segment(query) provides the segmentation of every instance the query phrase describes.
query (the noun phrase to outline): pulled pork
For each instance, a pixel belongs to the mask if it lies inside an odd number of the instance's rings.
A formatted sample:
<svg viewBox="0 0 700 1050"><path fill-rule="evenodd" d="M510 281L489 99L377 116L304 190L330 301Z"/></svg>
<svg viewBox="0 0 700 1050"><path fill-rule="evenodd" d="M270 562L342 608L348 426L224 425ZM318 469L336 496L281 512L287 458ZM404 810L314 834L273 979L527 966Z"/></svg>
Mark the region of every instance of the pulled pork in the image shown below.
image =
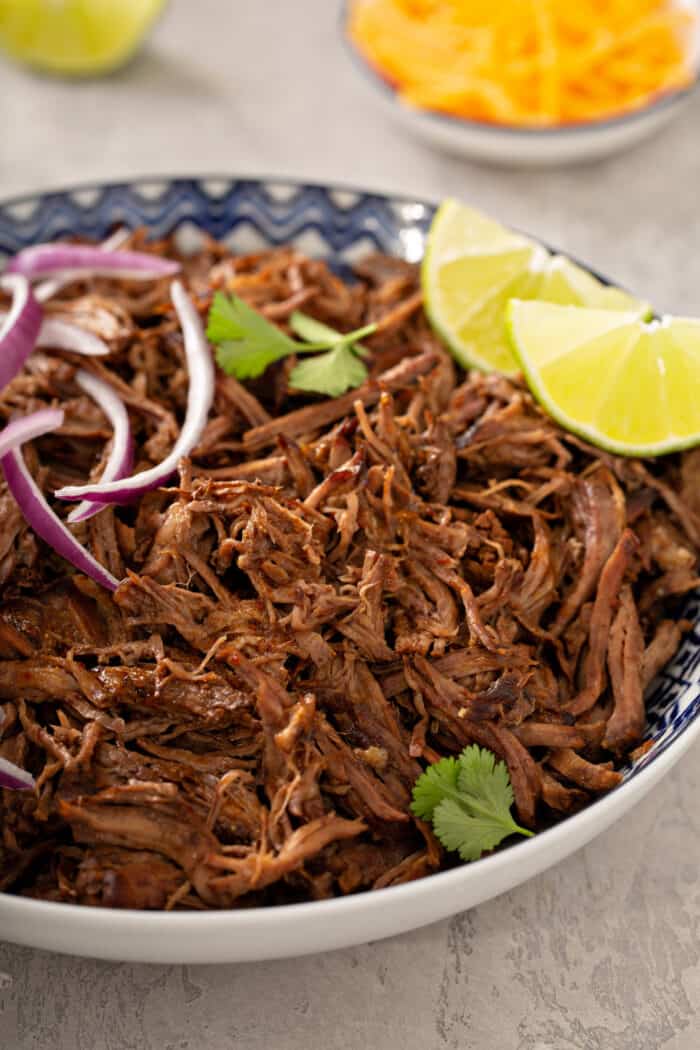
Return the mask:
<svg viewBox="0 0 700 1050"><path fill-rule="evenodd" d="M0 792L0 889L44 899L130 908L216 908L322 898L414 880L450 863L430 830L410 815L411 788L426 764L476 741L508 764L520 822L540 829L611 789L645 732L644 689L680 644L682 595L697 585L700 520L692 478L697 452L646 464L601 453L555 426L519 383L496 375L461 374L425 322L415 268L397 259L370 256L349 283L289 247L238 258L212 242L183 264L187 283L204 316L215 289L233 290L281 326L298 307L342 331L377 321L366 385L331 401L301 395L288 387L289 360L248 385L219 373L214 409L202 441L173 484L129 507L108 507L75 532L122 582L114 597L72 571L30 532L6 490L0 491L0 754L35 773L36 793ZM140 470L160 461L173 443L183 416L187 386L180 335L163 281L144 290L102 278L66 287L52 309L90 325L110 343L111 357L78 362L112 383L129 407ZM37 354L0 399L3 418L58 402L66 409L63 429L26 450L29 464L45 492L98 475L110 427L73 381L78 360L58 352ZM153 250L175 254L174 245L160 242Z"/></svg>

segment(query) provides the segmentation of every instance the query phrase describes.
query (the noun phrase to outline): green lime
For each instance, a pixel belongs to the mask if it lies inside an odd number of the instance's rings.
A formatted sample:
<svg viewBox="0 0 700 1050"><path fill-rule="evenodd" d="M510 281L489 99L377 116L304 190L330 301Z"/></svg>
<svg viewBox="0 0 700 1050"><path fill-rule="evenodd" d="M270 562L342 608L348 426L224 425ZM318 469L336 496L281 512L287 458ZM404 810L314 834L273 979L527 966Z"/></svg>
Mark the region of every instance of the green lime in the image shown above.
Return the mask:
<svg viewBox="0 0 700 1050"><path fill-rule="evenodd" d="M513 374L518 367L511 348L505 325L505 312L510 298L533 299L611 309L635 310L641 315L648 315L648 307L619 289L605 285L583 269L561 255L552 255L541 245L500 225L477 211L453 200L447 200L439 208L432 223L422 268L422 280L427 312L433 325L463 366Z"/></svg>
<svg viewBox="0 0 700 1050"><path fill-rule="evenodd" d="M653 456L700 444L700 320L668 317L650 322L641 321L638 311L614 311L513 299L508 308L507 325L517 360L535 397L560 424L596 445L626 456Z"/></svg>
<svg viewBox="0 0 700 1050"><path fill-rule="evenodd" d="M92 75L116 69L131 57L164 6L165 0L0 0L0 45L13 58L46 72L64 75Z"/></svg>

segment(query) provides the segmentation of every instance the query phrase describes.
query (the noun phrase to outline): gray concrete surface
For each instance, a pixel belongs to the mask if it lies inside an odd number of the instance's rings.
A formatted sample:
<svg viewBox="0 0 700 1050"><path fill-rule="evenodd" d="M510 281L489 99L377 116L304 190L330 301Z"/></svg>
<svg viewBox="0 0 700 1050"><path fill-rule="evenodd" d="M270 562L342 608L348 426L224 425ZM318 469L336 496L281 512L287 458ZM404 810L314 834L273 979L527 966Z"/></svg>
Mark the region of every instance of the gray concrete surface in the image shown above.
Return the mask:
<svg viewBox="0 0 700 1050"><path fill-rule="evenodd" d="M700 783L697 747L631 817L573 858L508 895L452 920L390 941L316 958L238 967L139 967L70 959L0 944L0 1041L7 1050L407 1050L695 1050L700 1044L700 818L696 804ZM700 311L700 93L673 127L636 151L595 166L531 173L489 170L429 151L381 118L338 45L336 0L180 0L173 4L144 54L130 68L102 82L75 85L37 78L0 64L0 195L86 180L145 174L223 172L291 174L436 197L455 193L577 254L668 311Z"/></svg>

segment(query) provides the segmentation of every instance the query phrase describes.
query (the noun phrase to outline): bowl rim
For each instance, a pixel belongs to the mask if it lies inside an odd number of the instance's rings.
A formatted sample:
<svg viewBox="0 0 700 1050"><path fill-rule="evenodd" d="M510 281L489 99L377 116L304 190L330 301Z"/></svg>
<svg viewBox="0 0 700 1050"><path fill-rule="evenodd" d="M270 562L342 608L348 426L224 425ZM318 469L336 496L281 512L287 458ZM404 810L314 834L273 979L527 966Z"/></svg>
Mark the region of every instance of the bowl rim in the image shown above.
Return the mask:
<svg viewBox="0 0 700 1050"><path fill-rule="evenodd" d="M591 133L619 130L672 109L682 101L688 99L700 86L700 53L692 59L695 70L692 80L686 86L659 93L642 106L606 118L541 126L491 122L464 117L434 109L409 105L400 98L398 89L369 59L352 39L348 31L349 11L352 0L341 0L339 11L339 32L350 62L366 82L406 116L427 121L453 131L475 132L486 137L506 136L524 139L534 139L539 136L547 138L572 138ZM696 32L700 39L700 10Z"/></svg>
<svg viewBox="0 0 700 1050"><path fill-rule="evenodd" d="M576 829L581 844L594 838L596 825L602 831L614 821L616 812L623 815L619 799L632 793L640 799L700 736L700 702L693 714L672 740L659 739L641 760L640 767L632 776L579 811L530 838L518 841L481 859L379 891L371 889L330 899L250 908L233 908L176 912L117 909L34 899L0 891L0 910L31 918L62 919L84 929L85 925L106 933L116 925L132 930L192 932L194 927L215 928L224 921L248 928L256 924L271 929L283 916L285 924L348 915L360 908L391 907L392 902L423 899L442 889L443 893L477 878L495 878L513 863L512 851L525 862L550 848L556 857L562 855L557 849ZM313 182L303 177L221 173L173 175L156 174L111 180L89 180L0 199L0 213L13 206L50 199L59 199L85 191L105 191L149 185L197 184L204 187L207 182L243 183L258 186L276 185L334 193L348 193L363 198L375 198L389 204L417 205L434 211L438 203L427 198L363 188L345 181ZM586 266L590 272L611 284L611 279Z"/></svg>

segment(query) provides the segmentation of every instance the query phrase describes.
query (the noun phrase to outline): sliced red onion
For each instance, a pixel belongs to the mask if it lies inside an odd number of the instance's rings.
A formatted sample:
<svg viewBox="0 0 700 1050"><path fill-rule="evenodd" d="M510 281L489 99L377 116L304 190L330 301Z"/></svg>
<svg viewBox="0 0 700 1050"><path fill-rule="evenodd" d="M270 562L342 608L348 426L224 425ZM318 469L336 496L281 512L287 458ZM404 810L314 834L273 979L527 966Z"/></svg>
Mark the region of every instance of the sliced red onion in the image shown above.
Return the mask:
<svg viewBox="0 0 700 1050"><path fill-rule="evenodd" d="M198 443L204 430L214 395L214 370L212 357L197 310L180 282L176 281L171 286L171 295L183 332L184 346L189 378L189 384L186 415L181 432L169 455L158 465L124 480L65 487L55 492L59 498L70 500L88 499L103 503L127 503L164 484L175 472L181 458L188 455Z"/></svg>
<svg viewBox="0 0 700 1050"><path fill-rule="evenodd" d="M130 230L125 227L120 227L100 244L99 246L102 251L114 251L120 248L130 238Z"/></svg>
<svg viewBox="0 0 700 1050"><path fill-rule="evenodd" d="M12 450L35 438L52 431L61 426L64 416L63 411L58 409L43 409L12 421L0 432L0 458Z"/></svg>
<svg viewBox="0 0 700 1050"><path fill-rule="evenodd" d="M106 356L110 351L108 345L96 335L72 323L56 317L44 317L35 346L41 348L51 348L60 349L88 356ZM8 315L0 311L0 325Z"/></svg>
<svg viewBox="0 0 700 1050"><path fill-rule="evenodd" d="M0 788L6 788L18 790L29 790L35 788L35 782L34 778L30 773L4 758L0 757Z"/></svg>
<svg viewBox="0 0 700 1050"><path fill-rule="evenodd" d="M148 280L174 275L180 269L179 264L152 254L130 251L106 251L102 246L90 246L59 242L33 245L21 251L9 261L6 272L12 274L21 274L32 280L47 276L65 277L68 273L95 276L110 276L125 279Z"/></svg>
<svg viewBox="0 0 700 1050"><path fill-rule="evenodd" d="M38 302L45 303L70 283L84 275L79 272L70 272L59 277L46 280L34 286L34 295ZM99 245L102 251L114 251L121 247L128 239L131 232L125 228L120 228Z"/></svg>
<svg viewBox="0 0 700 1050"><path fill-rule="evenodd" d="M9 489L30 527L63 557L80 571L111 591L116 590L120 582L94 558L74 537L49 506L28 470L20 448L13 447L0 458L0 463ZM63 412L59 414L62 422Z"/></svg>
<svg viewBox="0 0 700 1050"><path fill-rule="evenodd" d="M11 275L0 278L0 287L13 294L13 302L0 330L0 391L19 372L36 343L42 320L42 310L33 295L26 278L21 275Z"/></svg>
<svg viewBox="0 0 700 1050"><path fill-rule="evenodd" d="M133 469L133 446L128 415L125 405L114 389L108 383L86 371L80 369L76 375L77 383L100 407L113 427L112 447L100 479L102 483L127 477ZM105 504L85 500L72 510L67 519L69 523L86 520L105 508Z"/></svg>

